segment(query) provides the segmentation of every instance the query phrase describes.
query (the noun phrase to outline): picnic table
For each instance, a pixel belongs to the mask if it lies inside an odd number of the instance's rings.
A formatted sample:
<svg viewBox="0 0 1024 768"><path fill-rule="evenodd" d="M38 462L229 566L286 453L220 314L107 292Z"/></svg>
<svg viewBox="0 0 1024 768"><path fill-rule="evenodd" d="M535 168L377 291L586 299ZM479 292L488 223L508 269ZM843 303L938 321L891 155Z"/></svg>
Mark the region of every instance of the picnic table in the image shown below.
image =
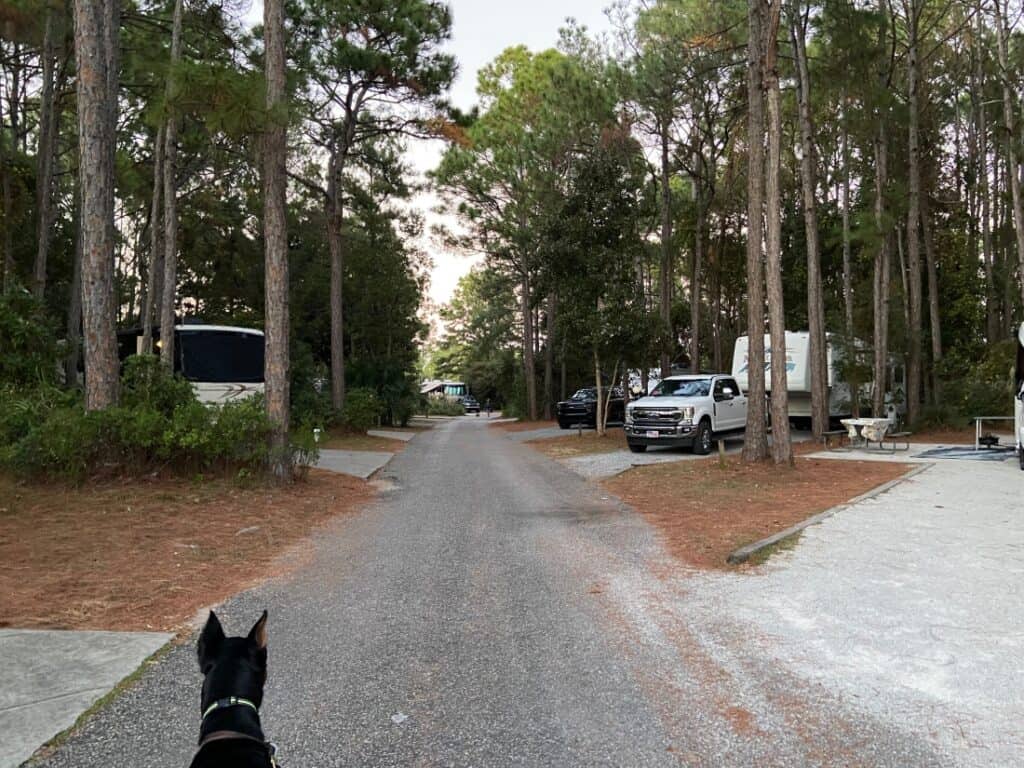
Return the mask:
<svg viewBox="0 0 1024 768"><path fill-rule="evenodd" d="M839 420L841 424L847 428L851 446L864 446L874 442L881 442L892 423L886 418L851 418Z"/></svg>

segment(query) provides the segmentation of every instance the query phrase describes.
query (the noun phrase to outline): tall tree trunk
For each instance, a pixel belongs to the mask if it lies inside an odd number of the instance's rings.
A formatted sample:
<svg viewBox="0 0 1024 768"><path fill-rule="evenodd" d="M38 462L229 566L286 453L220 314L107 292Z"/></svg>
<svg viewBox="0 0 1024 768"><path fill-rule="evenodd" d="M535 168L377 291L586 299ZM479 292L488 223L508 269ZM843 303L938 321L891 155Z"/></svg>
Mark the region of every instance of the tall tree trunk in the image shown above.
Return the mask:
<svg viewBox="0 0 1024 768"><path fill-rule="evenodd" d="M693 180L693 188L696 212L694 234L694 245L691 268L690 303L690 320L691 332L689 353L692 373L701 372L700 357L701 286L701 273L703 266L706 209L703 192L703 150L698 146L695 156L696 175Z"/></svg>
<svg viewBox="0 0 1024 768"><path fill-rule="evenodd" d="M876 106L876 129L874 145L875 166L874 193L874 216L877 244L874 260L873 279L873 345L874 349L873 372L874 384L872 408L875 418L882 418L885 414L885 397L888 381L888 355L891 258L889 231L886 221L888 177L888 133L887 129L888 111L882 104ZM888 0L878 0L879 12L884 23L880 26L878 48L884 59L889 25ZM890 72L887 66L879 71L879 92L887 91Z"/></svg>
<svg viewBox="0 0 1024 768"><path fill-rule="evenodd" d="M972 93L972 103L976 105L976 163L975 167L978 204L975 209L980 208L982 251L986 289L986 338L991 343L1000 337L999 310L999 296L995 285L994 253L992 239L988 150L988 128L987 105L985 97L984 36L985 28L980 0L975 6L974 55L971 87Z"/></svg>
<svg viewBox="0 0 1024 768"><path fill-rule="evenodd" d="M843 293L844 319L845 332L848 339L852 342L854 335L854 311L851 242L851 212L850 205L851 183L851 164L849 146L849 137L847 107L846 101L844 97L841 131L841 148L843 167L842 212Z"/></svg>
<svg viewBox="0 0 1024 768"><path fill-rule="evenodd" d="M523 341L524 375L527 403L527 413L529 420L534 421L538 418L536 383L536 375L533 344L534 332L533 314L531 304L531 288L528 267L524 260L521 284L521 309L523 317Z"/></svg>
<svg viewBox="0 0 1024 768"><path fill-rule="evenodd" d="M79 166L82 182L82 281L86 408L91 411L102 410L117 404L119 392L114 275L115 240L114 236L115 162L120 11L118 0L75 0L75 44L77 67L78 122L80 162Z"/></svg>
<svg viewBox="0 0 1024 768"><path fill-rule="evenodd" d="M44 298L47 276L47 262L50 244L52 237L53 211L54 165L56 154L57 142L56 75L57 53L56 55L54 9L48 5L45 14L43 43L41 52L42 76L37 152L37 210L38 214L37 247L33 273L33 293L40 301Z"/></svg>
<svg viewBox="0 0 1024 768"><path fill-rule="evenodd" d="M289 338L289 274L286 205L287 183L287 122L281 114L286 98L285 24L283 0L264 0L265 71L267 112L272 117L264 133L262 150L263 170L265 271L265 389L266 411L271 424L272 473L279 479L286 479L290 473L290 456L288 452L290 405Z"/></svg>
<svg viewBox="0 0 1024 768"><path fill-rule="evenodd" d="M157 309L162 306L163 268L163 253L162 249L163 239L162 210L163 168L165 148L165 124L161 124L156 135L153 148L154 156L153 172L154 176L150 212L150 261L147 277L147 289L142 321L143 331L142 349L145 354L150 354L153 349L153 323Z"/></svg>
<svg viewBox="0 0 1024 768"><path fill-rule="evenodd" d="M165 131L165 148L163 168L164 240L163 279L161 305L161 361L171 371L174 367L175 343L175 307L177 276L177 232L178 228L177 209L176 159L178 128L176 70L181 59L181 48L183 0L175 0L172 27L171 55L166 86L167 116Z"/></svg>
<svg viewBox="0 0 1024 768"><path fill-rule="evenodd" d="M816 177L816 154L814 142L814 129L810 100L810 84L804 23L799 0L790 0L789 14L791 37L796 57L797 86L801 143L801 175L807 258L807 299L808 305L812 432L815 438L820 438L829 425L827 365L827 345L822 288L818 221L815 194L817 186ZM844 262L844 280L847 266Z"/></svg>
<svg viewBox="0 0 1024 768"><path fill-rule="evenodd" d="M670 147L669 128L667 118L661 128L661 183L660 206L661 223L660 264L660 300L659 311L663 331L666 335L665 342L661 355L661 372L663 378L671 375L671 352L674 352L675 338L671 313L674 262L672 250L672 201L670 183Z"/></svg>
<svg viewBox="0 0 1024 768"><path fill-rule="evenodd" d="M72 276L69 292L65 334L67 345L64 363L65 377L65 384L68 388L77 387L82 344L82 268L83 242L81 220L81 191L76 181L74 207L75 243L73 253Z"/></svg>
<svg viewBox="0 0 1024 768"><path fill-rule="evenodd" d="M554 344L556 324L557 294L551 292L547 299L545 356L544 357L544 396L545 400L543 412L545 420L552 420L553 387L554 351Z"/></svg>
<svg viewBox="0 0 1024 768"><path fill-rule="evenodd" d="M0 194L2 196L3 232L2 244L3 252L0 256L0 264L3 274L2 289L4 293L11 291L15 282L15 265L13 253L13 212L12 163L13 151L8 154L7 145L7 132L4 128L2 98L0 98L0 175Z"/></svg>
<svg viewBox="0 0 1024 768"><path fill-rule="evenodd" d="M925 251L929 298L929 313L931 341L932 373L932 401L937 403L941 395L941 388L937 367L943 356L938 280L929 195L926 193L921 195L921 225Z"/></svg>
<svg viewBox="0 0 1024 768"><path fill-rule="evenodd" d="M772 457L775 464L793 464L793 456L788 414L788 388L786 364L785 321L781 258L781 231L782 223L780 175L781 171L781 100L777 64L778 34L782 0L774 0L768 10L767 29L765 40L765 69L764 80L767 108L768 153L765 176L766 220L766 267L765 271L772 356L771 375Z"/></svg>
<svg viewBox="0 0 1024 768"><path fill-rule="evenodd" d="M759 462L768 458L764 368L765 359L764 340L764 272L762 256L762 245L764 229L764 193L765 187L764 132L765 128L763 78L764 19L761 0L748 0L749 35L748 50L748 181L747 252L748 320L747 327L749 340L748 357L748 409L742 457L745 462Z"/></svg>
<svg viewBox="0 0 1024 768"><path fill-rule="evenodd" d="M330 281L331 325L331 381L332 407L340 413L345 405L346 394L344 343L344 257L343 224L344 204L342 184L342 164L336 147L332 152L328 176L328 193L325 201L328 237L331 264Z"/></svg>
<svg viewBox="0 0 1024 768"><path fill-rule="evenodd" d="M596 396L595 430L598 437L603 436L603 420L602 416L603 408L603 392L600 359L596 345L593 349L593 356Z"/></svg>
<svg viewBox="0 0 1024 768"><path fill-rule="evenodd" d="M1016 238L1016 246L1019 268L1019 285L1022 302L1024 302L1024 204L1022 200L1021 183L1014 130L1015 122L1013 99L1013 89L1010 78L1007 45L1007 33L1004 22L1003 0L994 0L997 34L997 45L1001 79L1006 137L1007 174L1009 178L1012 198L1012 210L1013 222Z"/></svg>
<svg viewBox="0 0 1024 768"><path fill-rule="evenodd" d="M909 307L907 383L907 413L910 424L916 424L920 415L921 382L922 372L922 320L921 315L922 293L920 246L921 196L921 163L920 158L918 28L922 0L905 0L908 28L907 85L908 113L908 213L906 225L906 261L908 289L907 300Z"/></svg>

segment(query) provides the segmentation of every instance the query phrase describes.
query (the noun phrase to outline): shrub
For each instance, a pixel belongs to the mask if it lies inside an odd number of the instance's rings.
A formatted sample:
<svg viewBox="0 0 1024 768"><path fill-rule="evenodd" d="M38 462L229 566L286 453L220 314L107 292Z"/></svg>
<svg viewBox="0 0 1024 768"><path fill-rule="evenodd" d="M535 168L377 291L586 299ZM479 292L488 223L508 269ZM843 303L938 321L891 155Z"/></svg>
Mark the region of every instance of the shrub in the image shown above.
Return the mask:
<svg viewBox="0 0 1024 768"><path fill-rule="evenodd" d="M156 355L132 355L125 361L122 374L121 405L126 408L148 407L169 416L178 408L195 400L195 395L191 384L180 376L173 375Z"/></svg>
<svg viewBox="0 0 1024 768"><path fill-rule="evenodd" d="M23 476L75 479L98 475L130 475L164 469L178 474L213 473L251 476L265 471L270 462L269 425L262 398L245 399L214 407L197 402L190 384L163 371L155 359L130 361L123 379L123 403L118 407L86 413L79 397L47 386L21 393L9 389L0 393L0 464ZM300 475L317 459L310 431L309 446L300 439L289 447L289 459Z"/></svg>
<svg viewBox="0 0 1024 768"><path fill-rule="evenodd" d="M350 428L357 431L364 432L377 424L380 418L382 410L382 404L375 391L368 388L356 388L348 391L342 414L342 422Z"/></svg>
<svg viewBox="0 0 1024 768"><path fill-rule="evenodd" d="M42 305L26 291L18 289L0 295L0 386L22 388L50 384L56 379L59 356L54 329L46 322Z"/></svg>
<svg viewBox="0 0 1024 768"><path fill-rule="evenodd" d="M445 398L434 398L426 398L426 405L424 411L427 415L446 416L456 416L465 414L463 405L459 402Z"/></svg>

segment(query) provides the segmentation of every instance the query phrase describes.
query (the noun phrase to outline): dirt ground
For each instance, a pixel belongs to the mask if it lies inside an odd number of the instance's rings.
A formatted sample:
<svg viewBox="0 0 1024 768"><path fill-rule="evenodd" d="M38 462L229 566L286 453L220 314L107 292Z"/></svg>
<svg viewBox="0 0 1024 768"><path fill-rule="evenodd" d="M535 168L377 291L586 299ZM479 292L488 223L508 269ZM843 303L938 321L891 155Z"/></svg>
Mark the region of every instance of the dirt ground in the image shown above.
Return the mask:
<svg viewBox="0 0 1024 768"><path fill-rule="evenodd" d="M794 468L779 468L770 464L746 465L731 456L722 466L717 460L691 461L638 467L602 483L606 488L644 514L658 529L672 553L688 564L703 568L725 568L727 555L741 546L780 531L812 515L855 497L905 473L911 467L900 463L821 460L798 458Z"/></svg>
<svg viewBox="0 0 1024 768"><path fill-rule="evenodd" d="M321 448L327 449L365 451L381 451L395 453L402 451L406 445L404 441L372 436L364 433L349 431L343 428L332 428L320 443Z"/></svg>
<svg viewBox="0 0 1024 768"><path fill-rule="evenodd" d="M930 444L947 444L951 445L962 444L973 445L975 438L975 429L973 425L960 429L941 429L924 430L920 432L914 432L910 438L912 442ZM1010 422L995 422L983 424L983 434L994 434L1000 436L1000 442L1004 444L1013 442L1012 430L1007 426Z"/></svg>
<svg viewBox="0 0 1024 768"><path fill-rule="evenodd" d="M282 573L303 560L303 546L299 546L311 531L336 515L354 510L373 497L372 486L355 478L314 470L305 481L286 488L242 488L229 481L196 482L182 479L150 479L96 483L82 488L21 484L0 475L0 627L133 630L175 630L202 608L260 581Z"/></svg>
<svg viewBox="0 0 1024 768"><path fill-rule="evenodd" d="M597 435L596 430L590 429L584 429L581 434L576 430L568 430L564 436L553 438L546 438L527 441L530 446L553 458L560 459L569 458L581 455L613 452L619 450L628 450L624 430L620 427L610 427L603 437Z"/></svg>
<svg viewBox="0 0 1024 768"><path fill-rule="evenodd" d="M555 427L559 426L556 421L539 420L537 421L523 421L492 423L490 426L494 428L502 429L509 432L518 432Z"/></svg>

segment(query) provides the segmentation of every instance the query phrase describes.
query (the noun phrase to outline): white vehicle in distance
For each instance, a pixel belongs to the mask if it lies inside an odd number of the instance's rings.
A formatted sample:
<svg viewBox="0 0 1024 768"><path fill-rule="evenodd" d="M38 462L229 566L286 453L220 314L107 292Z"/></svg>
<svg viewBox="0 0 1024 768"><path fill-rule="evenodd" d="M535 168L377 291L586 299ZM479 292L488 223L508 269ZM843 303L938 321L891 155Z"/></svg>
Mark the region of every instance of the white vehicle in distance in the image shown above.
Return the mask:
<svg viewBox="0 0 1024 768"><path fill-rule="evenodd" d="M691 447L695 454L709 454L715 438L741 432L745 427L747 415L747 400L733 376L722 374L696 374L669 377L659 382L650 395L627 404L624 428L629 449L633 452L645 452L648 446Z"/></svg>
<svg viewBox="0 0 1024 768"><path fill-rule="evenodd" d="M223 404L229 401L248 398L264 392L264 366L265 340L263 331L241 327L183 323L175 327L174 371L190 381L200 402L211 404ZM129 355L143 352L141 329L118 333L119 349L122 360ZM154 337L157 348L161 346L159 330L154 328Z"/></svg>

